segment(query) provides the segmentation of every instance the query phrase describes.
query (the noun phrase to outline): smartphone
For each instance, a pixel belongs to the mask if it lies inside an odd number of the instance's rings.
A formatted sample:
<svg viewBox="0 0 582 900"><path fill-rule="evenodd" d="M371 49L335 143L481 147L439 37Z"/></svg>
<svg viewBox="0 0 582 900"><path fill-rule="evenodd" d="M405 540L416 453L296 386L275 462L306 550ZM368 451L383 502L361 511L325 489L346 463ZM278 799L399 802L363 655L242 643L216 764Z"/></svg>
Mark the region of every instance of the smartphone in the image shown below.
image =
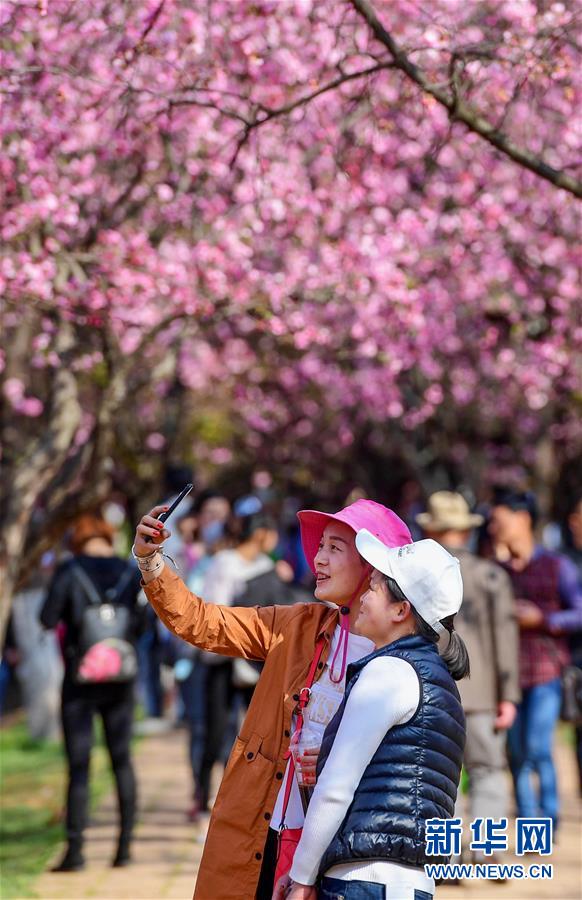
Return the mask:
<svg viewBox="0 0 582 900"><path fill-rule="evenodd" d="M167 511L163 512L157 517L159 521L165 523L185 497L191 492L194 486L192 483L188 483L171 505ZM148 536L144 537L145 542L150 543L152 542L152 538Z"/></svg>

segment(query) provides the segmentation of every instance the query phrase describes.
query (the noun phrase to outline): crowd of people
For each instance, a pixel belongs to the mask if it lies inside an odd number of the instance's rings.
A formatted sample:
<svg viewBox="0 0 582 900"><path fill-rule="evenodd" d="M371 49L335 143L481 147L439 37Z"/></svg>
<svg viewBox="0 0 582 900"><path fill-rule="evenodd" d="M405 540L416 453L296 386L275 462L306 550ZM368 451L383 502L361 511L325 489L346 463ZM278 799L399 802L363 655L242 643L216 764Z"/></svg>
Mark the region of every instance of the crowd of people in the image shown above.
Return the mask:
<svg viewBox="0 0 582 900"><path fill-rule="evenodd" d="M423 808L405 809L409 817L465 815L465 819L544 816L560 827L560 805L552 745L562 705L562 674L568 665L582 666L582 496L573 498L559 549L548 549L537 541L538 509L533 493L496 487L488 503L473 511L462 494L442 490L428 497L422 509L408 507L403 517L358 493L339 513L299 510L291 497L280 502L268 478L257 478L244 495L234 498L207 488L179 507L166 526L158 519L173 497L140 520L131 557L119 550L119 523L104 511L81 517L67 535L67 544L34 611L40 635L53 635L63 663L60 671L51 655L51 683L61 678L61 723L68 766L66 810L67 849L56 869L68 872L82 867L93 718L100 716L117 786L120 820L114 866L128 865L138 802L130 748L136 701L150 719L172 718L185 729L192 790L183 813L205 827L211 814L196 896L228 897L235 878L241 896L311 898L318 878L322 898L351 882L397 886L404 896L433 896L434 884L419 867L424 857L395 811L407 807L397 779L385 795L362 794L362 782L375 785L373 767L393 759L396 748L420 739L410 723L424 703L429 726L449 741L447 773L435 758L421 775L410 772ZM302 726L318 735L317 786L306 814L287 748ZM281 833L303 829L290 870L276 873ZM16 602L3 674L11 663L26 668L17 638L20 601ZM368 736L346 768L346 751L355 728ZM213 805L213 775L230 754L228 772ZM443 801L436 812L425 783L442 784ZM582 794L582 728L577 723L575 743ZM314 678L303 705L301 689L311 666ZM462 763L467 775L467 790L456 796ZM363 830L360 819L367 814L376 824ZM513 779L514 797L508 791L507 767ZM388 598L388 619L377 612ZM224 843L236 848L225 862ZM388 846L378 835L393 834ZM427 584L419 592L419 572Z"/></svg>

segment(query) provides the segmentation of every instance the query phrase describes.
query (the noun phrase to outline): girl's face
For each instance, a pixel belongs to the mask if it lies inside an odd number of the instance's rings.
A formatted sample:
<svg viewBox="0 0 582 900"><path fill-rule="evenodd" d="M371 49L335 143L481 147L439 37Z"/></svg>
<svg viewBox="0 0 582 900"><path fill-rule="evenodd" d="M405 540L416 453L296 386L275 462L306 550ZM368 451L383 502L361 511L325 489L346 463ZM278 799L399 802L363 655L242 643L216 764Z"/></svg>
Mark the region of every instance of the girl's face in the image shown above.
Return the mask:
<svg viewBox="0 0 582 900"><path fill-rule="evenodd" d="M348 602L356 591L364 573L364 564L355 546L355 532L345 523L332 521L324 530L314 562L316 571L316 582L315 597L320 600L331 602L339 606ZM365 582L360 589L365 590Z"/></svg>
<svg viewBox="0 0 582 900"><path fill-rule="evenodd" d="M269 528L259 528L260 536L258 542L261 552L268 555L272 553L276 549L279 539L278 533L275 529Z"/></svg>
<svg viewBox="0 0 582 900"><path fill-rule="evenodd" d="M369 589L362 595L360 602L360 611L354 626L358 633L372 640L377 648L386 645L402 635L403 624L410 618L410 605L406 602L395 602L392 598L384 577L380 572L374 570L371 577ZM406 627L410 627L410 620Z"/></svg>

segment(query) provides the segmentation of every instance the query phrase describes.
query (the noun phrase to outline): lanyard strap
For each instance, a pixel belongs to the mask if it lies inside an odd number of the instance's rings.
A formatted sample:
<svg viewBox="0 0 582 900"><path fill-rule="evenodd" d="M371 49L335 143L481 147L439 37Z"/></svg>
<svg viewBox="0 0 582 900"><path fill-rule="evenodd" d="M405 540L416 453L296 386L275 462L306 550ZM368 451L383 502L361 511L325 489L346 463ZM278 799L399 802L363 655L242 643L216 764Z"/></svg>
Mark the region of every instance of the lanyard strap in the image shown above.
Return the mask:
<svg viewBox="0 0 582 900"><path fill-rule="evenodd" d="M349 601L347 605L340 608L340 637L330 666L329 675L330 681L337 684L343 680L346 671L348 644L349 638L349 616L352 603L359 594L366 580L370 575L372 567L366 563L362 577L355 591ZM339 677L335 678L335 672L334 667L341 648L342 652L342 658Z"/></svg>
<svg viewBox="0 0 582 900"><path fill-rule="evenodd" d="M321 658L324 646L325 640L322 636L318 641L315 650L307 676L305 686L299 691L299 700L296 708L297 712L297 718L296 727L292 736L290 743L298 743L304 722L304 717L303 712L309 701L311 690L315 677L317 666ZM293 757L289 748L284 756L288 763L282 809L281 824L280 830L283 830L286 813L290 797L292 782L295 771Z"/></svg>

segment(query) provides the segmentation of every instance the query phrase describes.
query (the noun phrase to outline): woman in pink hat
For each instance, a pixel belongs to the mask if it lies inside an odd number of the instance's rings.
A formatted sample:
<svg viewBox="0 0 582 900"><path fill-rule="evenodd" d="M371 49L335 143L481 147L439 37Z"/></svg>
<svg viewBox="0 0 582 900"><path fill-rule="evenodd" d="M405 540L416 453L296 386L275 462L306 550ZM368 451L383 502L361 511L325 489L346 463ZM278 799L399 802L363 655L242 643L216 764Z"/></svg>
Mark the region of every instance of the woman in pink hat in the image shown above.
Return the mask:
<svg viewBox="0 0 582 900"><path fill-rule="evenodd" d="M190 592L172 568L166 565L160 546L170 534L157 519L164 507L156 507L138 524L133 552L143 574L145 592L161 620L174 634L203 649L265 663L240 733L233 748L213 810L195 892L197 900L229 900L235 894L243 900L270 900L273 889L279 832L284 825L284 835L303 826L304 812L289 753L291 738L301 726L316 746L342 700L347 665L367 655L373 648L372 641L353 633L361 596L367 590L370 568L355 548L355 533L365 527L387 546L397 547L410 542L410 533L404 522L388 508L369 500L359 500L334 515L311 510L298 513L305 557L316 578L315 598L322 603L254 608L226 607L207 603Z"/></svg>

